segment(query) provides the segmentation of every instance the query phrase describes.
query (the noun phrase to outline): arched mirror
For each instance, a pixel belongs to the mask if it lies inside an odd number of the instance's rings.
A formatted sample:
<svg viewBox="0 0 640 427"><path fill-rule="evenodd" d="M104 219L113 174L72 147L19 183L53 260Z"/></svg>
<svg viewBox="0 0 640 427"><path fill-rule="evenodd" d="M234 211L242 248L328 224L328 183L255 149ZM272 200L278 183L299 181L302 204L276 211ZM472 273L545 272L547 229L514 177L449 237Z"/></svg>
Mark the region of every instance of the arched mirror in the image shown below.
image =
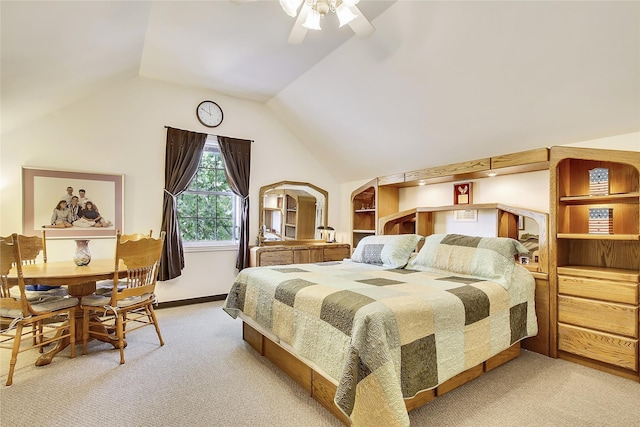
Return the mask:
<svg viewBox="0 0 640 427"><path fill-rule="evenodd" d="M282 181L261 187L260 192L259 220L260 228L259 239L261 244L265 242L280 242L295 240L312 240L321 238L321 231L318 227L326 228L328 224L328 192L308 182Z"/></svg>

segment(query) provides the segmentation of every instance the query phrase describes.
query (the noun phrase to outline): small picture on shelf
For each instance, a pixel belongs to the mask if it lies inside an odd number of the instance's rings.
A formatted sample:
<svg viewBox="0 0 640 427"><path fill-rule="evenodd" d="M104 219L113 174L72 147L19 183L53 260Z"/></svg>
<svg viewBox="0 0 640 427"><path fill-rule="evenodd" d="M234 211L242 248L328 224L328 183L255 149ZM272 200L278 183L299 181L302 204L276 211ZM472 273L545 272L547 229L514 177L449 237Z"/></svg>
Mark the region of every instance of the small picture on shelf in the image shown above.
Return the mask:
<svg viewBox="0 0 640 427"><path fill-rule="evenodd" d="M518 230L523 230L525 229L524 220L525 222L524 216L520 215L517 217L518 223Z"/></svg>
<svg viewBox="0 0 640 427"><path fill-rule="evenodd" d="M613 208L589 208L589 234L613 234Z"/></svg>
<svg viewBox="0 0 640 427"><path fill-rule="evenodd" d="M593 196L594 195L608 195L610 191L609 184L609 169L605 168L596 168L589 170L589 194Z"/></svg>
<svg viewBox="0 0 640 427"><path fill-rule="evenodd" d="M457 222L477 222L478 218L478 211L474 209L468 209L466 210L457 210L453 212L453 220Z"/></svg>
<svg viewBox="0 0 640 427"><path fill-rule="evenodd" d="M459 205L468 204L472 204L472 184L473 183L469 182L454 184L454 204Z"/></svg>

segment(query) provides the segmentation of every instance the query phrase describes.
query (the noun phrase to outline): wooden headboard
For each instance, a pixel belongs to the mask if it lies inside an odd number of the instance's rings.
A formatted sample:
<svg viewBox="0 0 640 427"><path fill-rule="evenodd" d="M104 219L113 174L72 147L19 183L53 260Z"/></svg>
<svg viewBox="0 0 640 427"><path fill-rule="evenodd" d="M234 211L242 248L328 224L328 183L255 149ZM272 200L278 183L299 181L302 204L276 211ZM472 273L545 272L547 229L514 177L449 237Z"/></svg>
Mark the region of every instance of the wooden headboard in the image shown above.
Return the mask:
<svg viewBox="0 0 640 427"><path fill-rule="evenodd" d="M379 219L379 229L381 234L405 234L414 233L426 236L434 233L435 221L434 217L436 212L450 212L464 210L472 210L493 209L497 211L497 237L509 237L518 240L518 217L520 216L528 218L536 222L539 229L539 263L531 263L525 266L537 276L544 279L548 278L549 266L548 235L548 213L497 203L486 203L465 205L463 210L460 205L455 205L431 207L418 207L383 217Z"/></svg>

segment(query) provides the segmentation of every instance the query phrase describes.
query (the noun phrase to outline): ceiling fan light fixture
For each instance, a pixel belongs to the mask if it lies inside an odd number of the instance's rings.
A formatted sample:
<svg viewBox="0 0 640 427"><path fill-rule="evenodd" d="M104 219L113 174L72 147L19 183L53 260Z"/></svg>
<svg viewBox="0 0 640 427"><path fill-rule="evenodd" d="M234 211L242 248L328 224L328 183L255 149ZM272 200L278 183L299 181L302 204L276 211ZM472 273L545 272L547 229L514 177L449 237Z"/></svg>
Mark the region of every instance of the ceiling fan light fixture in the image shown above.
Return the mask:
<svg viewBox="0 0 640 427"><path fill-rule="evenodd" d="M331 0L313 0L311 6L313 10L320 14L322 18L330 11L335 12L335 1Z"/></svg>
<svg viewBox="0 0 640 427"><path fill-rule="evenodd" d="M343 1L336 9L336 14L338 18L339 22L339 27L342 27L352 21L357 17L348 7Z"/></svg>
<svg viewBox="0 0 640 427"><path fill-rule="evenodd" d="M321 30L320 23L320 14L315 11L310 11L304 23L303 22L303 27L304 27L311 30Z"/></svg>
<svg viewBox="0 0 640 427"><path fill-rule="evenodd" d="M355 34L360 37L368 37L376 30L373 26L356 5L360 0L279 0L282 9L291 16L297 17L288 39L288 44L298 44L302 42L308 30L321 30L321 22L326 15L334 12L339 22L339 27L349 25ZM253 0L241 0L244 1L255 1Z"/></svg>
<svg viewBox="0 0 640 427"><path fill-rule="evenodd" d="M292 17L296 17L297 15L297 11L301 4L302 4L303 0L279 0L280 5L283 10L287 14Z"/></svg>

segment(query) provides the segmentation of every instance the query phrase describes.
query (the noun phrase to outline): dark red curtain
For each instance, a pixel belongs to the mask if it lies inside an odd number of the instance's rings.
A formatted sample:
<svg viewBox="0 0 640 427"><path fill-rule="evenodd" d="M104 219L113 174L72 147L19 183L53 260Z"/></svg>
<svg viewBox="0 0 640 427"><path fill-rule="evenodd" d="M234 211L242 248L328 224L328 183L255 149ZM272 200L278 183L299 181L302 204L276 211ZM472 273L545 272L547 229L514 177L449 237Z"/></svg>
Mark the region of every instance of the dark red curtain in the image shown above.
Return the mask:
<svg viewBox="0 0 640 427"><path fill-rule="evenodd" d="M165 183L163 205L163 217L161 230L166 232L165 242L159 270L158 281L164 281L180 276L184 267L184 254L177 214L177 208L176 197L186 190L197 172L205 143L208 135L167 127L165 167Z"/></svg>
<svg viewBox="0 0 640 427"><path fill-rule="evenodd" d="M233 192L237 195L241 197L241 220L239 232L239 246L236 267L239 271L249 266L250 259L249 240L249 189L251 150L251 141L226 137L218 136L218 141L223 160L224 160L227 180Z"/></svg>

